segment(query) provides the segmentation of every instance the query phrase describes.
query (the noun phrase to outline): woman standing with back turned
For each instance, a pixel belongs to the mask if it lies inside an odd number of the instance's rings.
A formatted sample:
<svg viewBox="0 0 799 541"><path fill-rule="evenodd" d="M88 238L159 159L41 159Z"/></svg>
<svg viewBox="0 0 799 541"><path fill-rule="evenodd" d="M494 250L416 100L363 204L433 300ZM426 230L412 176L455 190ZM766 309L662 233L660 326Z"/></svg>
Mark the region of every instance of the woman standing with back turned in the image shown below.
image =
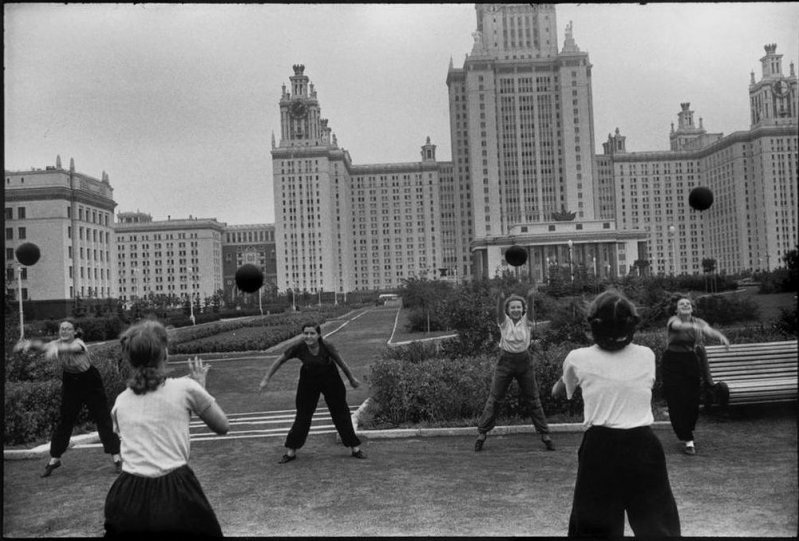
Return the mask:
<svg viewBox="0 0 799 541"><path fill-rule="evenodd" d="M578 453L578 469L568 533L569 537L623 537L625 511L635 536L664 537L680 536L681 532L678 510L670 486L663 447L650 426L654 422L651 401L656 370L654 353L650 348L631 343L639 317L634 305L620 293L611 290L598 295L589 307L587 315L595 345L572 350L564 360L562 378L553 386L552 394L555 399L564 395L571 399L578 385L582 391L585 431Z"/></svg>

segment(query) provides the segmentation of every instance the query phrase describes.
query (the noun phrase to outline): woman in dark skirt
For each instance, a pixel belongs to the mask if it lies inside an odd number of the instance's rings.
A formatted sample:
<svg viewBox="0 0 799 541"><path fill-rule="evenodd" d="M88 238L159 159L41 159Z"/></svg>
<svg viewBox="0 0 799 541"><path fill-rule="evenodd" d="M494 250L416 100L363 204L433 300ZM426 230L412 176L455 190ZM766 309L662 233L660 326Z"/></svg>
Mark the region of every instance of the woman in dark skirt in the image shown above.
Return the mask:
<svg viewBox="0 0 799 541"><path fill-rule="evenodd" d="M161 534L222 537L222 532L215 514L188 462L190 453L189 424L192 414L198 415L210 429L219 434L226 434L229 429L228 418L205 388L208 369L198 358L189 361L189 377L167 379L165 372L167 357L167 334L164 326L155 321L146 321L130 327L121 337L122 353L135 372L128 382L128 388L118 396L112 411L114 426L121 439L123 471L111 487L105 502L105 528L107 537Z"/></svg>
<svg viewBox="0 0 799 541"><path fill-rule="evenodd" d="M281 465L296 459L296 450L304 445L311 426L312 420L320 395L324 396L333 421L344 445L351 448L351 456L358 459L365 459L366 455L360 448L361 443L353 428L344 384L338 371L340 366L353 388L357 388L360 384L332 344L322 339L320 326L311 322L302 325L303 339L290 346L272 365L260 383L259 390L263 393L271 378L281 365L291 358L298 358L302 363L296 395L296 414L295 419L285 441L286 452L279 461Z"/></svg>
<svg viewBox="0 0 799 541"><path fill-rule="evenodd" d="M655 354L650 348L631 343L639 318L635 306L620 293L610 290L599 295L590 305L587 315L595 345L572 350L564 360L562 377L552 388L553 397L572 397L577 387L581 387L584 404L584 423L587 428L578 452L578 469L568 533L569 537L623 537L625 511L635 536L658 537L675 537L681 534L679 515L670 485L663 448L650 426L654 421L651 404L651 391L655 381Z"/></svg>
<svg viewBox="0 0 799 541"><path fill-rule="evenodd" d="M663 388L668 407L670 421L675 434L684 444L683 452L690 455L696 454L693 433L698 417L702 380L710 377L706 356L698 354L697 349L701 344L704 337L717 339L729 348L729 341L723 334L711 327L703 320L693 316L693 304L689 298L681 296L676 299L676 314L670 318L667 324L668 344L661 360L661 369Z"/></svg>
<svg viewBox="0 0 799 541"><path fill-rule="evenodd" d="M113 430L105 390L100 372L91 364L87 346L81 339L81 331L72 319L65 319L59 323L59 338L46 343L39 340L22 340L14 347L14 351L43 351L46 359L59 362L63 370L61 400L59 419L52 435L50 447L50 459L40 477L49 477L55 469L61 466L61 457L68 447L73 429L81 408L86 404L90 415L96 425L105 453L112 455L115 467L115 474L121 472L120 440Z"/></svg>

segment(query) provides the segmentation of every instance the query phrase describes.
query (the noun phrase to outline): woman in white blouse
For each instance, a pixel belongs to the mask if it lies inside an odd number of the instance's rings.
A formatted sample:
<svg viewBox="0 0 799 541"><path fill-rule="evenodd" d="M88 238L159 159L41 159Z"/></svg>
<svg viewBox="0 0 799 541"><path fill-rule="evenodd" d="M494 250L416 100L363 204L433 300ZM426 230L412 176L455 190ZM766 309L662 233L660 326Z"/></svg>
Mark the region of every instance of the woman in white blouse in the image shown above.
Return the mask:
<svg viewBox="0 0 799 541"><path fill-rule="evenodd" d="M572 350L563 362L563 377L553 386L552 395L571 399L577 387L581 387L584 404L584 424L587 428L578 453L578 469L568 536L621 537L624 533L624 511L636 536L680 536L679 515L670 485L663 447L651 428L652 421L651 392L655 379L655 354L650 348L630 343L640 318L634 305L618 291L609 290L596 297L589 307L587 315L595 345Z"/></svg>
<svg viewBox="0 0 799 541"><path fill-rule="evenodd" d="M517 295L511 295L506 299L502 295L498 298L497 313L497 323L500 329L501 337L499 345L500 355L493 377L490 392L482 413L478 421L478 436L474 445L475 452L481 451L486 440L488 432L494 428L498 410L513 379L518 381L520 401L526 406L536 430L540 435L547 450L554 450L554 445L549 434L550 432L540 399L539 390L534 371L532 357L530 353L532 323L528 317L528 306L532 306L532 288L527 300Z"/></svg>

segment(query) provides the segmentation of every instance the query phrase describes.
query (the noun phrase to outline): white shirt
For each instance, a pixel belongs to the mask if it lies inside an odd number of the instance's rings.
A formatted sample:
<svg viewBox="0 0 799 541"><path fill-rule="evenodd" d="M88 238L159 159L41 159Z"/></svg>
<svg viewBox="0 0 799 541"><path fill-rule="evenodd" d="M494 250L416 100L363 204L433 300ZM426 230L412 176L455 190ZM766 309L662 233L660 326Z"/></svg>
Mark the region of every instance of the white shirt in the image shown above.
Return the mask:
<svg viewBox="0 0 799 541"><path fill-rule="evenodd" d="M138 396L129 387L118 396L112 409L114 431L119 434L121 442L122 470L128 473L148 477L162 476L188 463L190 453L189 424L192 413L200 414L213 404L215 400L199 383L189 377L177 378L167 378L159 388Z"/></svg>
<svg viewBox="0 0 799 541"><path fill-rule="evenodd" d="M584 404L584 425L588 427L592 426L625 429L651 425L654 421L651 404L651 391L655 381L655 354L650 348L634 344L630 344L623 349L616 351L607 351L595 346L575 349L568 354L563 364L563 378L568 398L571 399L577 387L581 387Z"/></svg>
<svg viewBox="0 0 799 541"><path fill-rule="evenodd" d="M525 351L529 348L531 339L530 324L528 319L523 315L515 324L512 319L506 316L502 323L499 326L501 333L501 337L499 347L503 350L513 353L517 353Z"/></svg>

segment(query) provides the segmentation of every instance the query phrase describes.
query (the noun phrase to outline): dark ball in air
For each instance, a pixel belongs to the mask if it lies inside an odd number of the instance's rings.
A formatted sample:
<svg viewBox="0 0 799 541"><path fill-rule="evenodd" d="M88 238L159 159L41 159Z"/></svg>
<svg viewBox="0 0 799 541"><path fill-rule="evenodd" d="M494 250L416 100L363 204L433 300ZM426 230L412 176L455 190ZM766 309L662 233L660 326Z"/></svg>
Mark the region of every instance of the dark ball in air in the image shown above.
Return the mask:
<svg viewBox="0 0 799 541"><path fill-rule="evenodd" d="M689 204L694 210L703 211L711 207L714 199L712 191L708 188L699 186L692 189L689 195Z"/></svg>
<svg viewBox="0 0 799 541"><path fill-rule="evenodd" d="M505 259L509 265L517 267L525 264L527 260L527 251L523 248L521 246L513 245L505 251Z"/></svg>
<svg viewBox="0 0 799 541"><path fill-rule="evenodd" d="M264 276L260 269L251 264L245 264L236 271L235 278L236 284L239 290L248 293L252 293L260 289L264 282Z"/></svg>
<svg viewBox="0 0 799 541"><path fill-rule="evenodd" d="M24 243L16 248L15 254L17 259L22 265L29 266L33 265L40 259L40 249L36 244L30 243Z"/></svg>

